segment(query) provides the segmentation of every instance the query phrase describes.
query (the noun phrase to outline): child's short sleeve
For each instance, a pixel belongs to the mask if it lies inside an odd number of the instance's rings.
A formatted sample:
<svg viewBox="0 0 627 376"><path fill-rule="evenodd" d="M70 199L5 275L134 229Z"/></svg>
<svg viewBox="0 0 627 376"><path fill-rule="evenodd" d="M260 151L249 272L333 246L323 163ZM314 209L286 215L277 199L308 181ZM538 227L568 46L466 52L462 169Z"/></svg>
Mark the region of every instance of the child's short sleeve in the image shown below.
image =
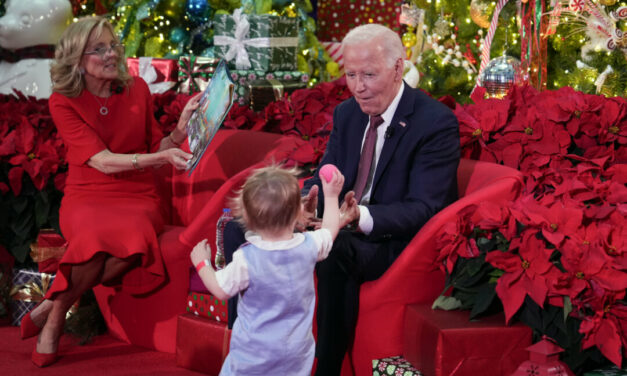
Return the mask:
<svg viewBox="0 0 627 376"><path fill-rule="evenodd" d="M249 282L248 266L243 252L239 249L233 253L233 259L224 269L216 271L216 279L221 289L230 297L236 296L239 292L248 288Z"/></svg>
<svg viewBox="0 0 627 376"><path fill-rule="evenodd" d="M333 243L333 239L331 233L328 229L322 228L315 231L309 232L309 233L316 244L318 253L317 261L321 261L327 258L328 255L332 248Z"/></svg>

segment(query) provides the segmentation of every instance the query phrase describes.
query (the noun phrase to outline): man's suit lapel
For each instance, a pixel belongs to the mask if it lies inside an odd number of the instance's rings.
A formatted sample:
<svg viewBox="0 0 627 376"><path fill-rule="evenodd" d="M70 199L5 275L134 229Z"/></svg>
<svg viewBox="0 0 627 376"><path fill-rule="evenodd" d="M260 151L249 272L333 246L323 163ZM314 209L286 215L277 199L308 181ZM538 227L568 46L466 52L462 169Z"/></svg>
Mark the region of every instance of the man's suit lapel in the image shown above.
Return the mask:
<svg viewBox="0 0 627 376"><path fill-rule="evenodd" d="M372 186L374 190L383 172L389 163L393 154L396 149L397 145L407 131L412 125L408 120L408 116L414 112L414 106L415 94L412 88L404 83L405 87L392 121L389 127L393 127L393 134L388 138L386 138L378 161Z"/></svg>

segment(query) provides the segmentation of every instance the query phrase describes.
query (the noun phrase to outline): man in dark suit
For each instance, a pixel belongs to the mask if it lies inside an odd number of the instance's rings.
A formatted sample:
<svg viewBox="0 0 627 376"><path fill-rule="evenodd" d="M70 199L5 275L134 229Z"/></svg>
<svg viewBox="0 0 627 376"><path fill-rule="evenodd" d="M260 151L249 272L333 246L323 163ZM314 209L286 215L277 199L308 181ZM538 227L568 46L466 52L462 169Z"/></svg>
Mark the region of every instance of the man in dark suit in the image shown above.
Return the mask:
<svg viewBox="0 0 627 376"><path fill-rule="evenodd" d="M405 51L398 34L382 25L370 24L357 27L349 32L342 42L346 80L353 97L337 106L334 113L333 128L326 151L319 166L334 164L344 175L342 218L348 228L340 232L327 259L317 265L318 286L317 337L316 355L318 359L316 375L324 376L339 375L343 358L352 343L358 313L360 284L377 279L386 271L421 227L436 213L457 198L456 173L460 156L458 123L453 113L445 106L419 90L413 89L402 81ZM316 207L320 218L323 205L318 172L304 184L305 217L312 216Z"/></svg>

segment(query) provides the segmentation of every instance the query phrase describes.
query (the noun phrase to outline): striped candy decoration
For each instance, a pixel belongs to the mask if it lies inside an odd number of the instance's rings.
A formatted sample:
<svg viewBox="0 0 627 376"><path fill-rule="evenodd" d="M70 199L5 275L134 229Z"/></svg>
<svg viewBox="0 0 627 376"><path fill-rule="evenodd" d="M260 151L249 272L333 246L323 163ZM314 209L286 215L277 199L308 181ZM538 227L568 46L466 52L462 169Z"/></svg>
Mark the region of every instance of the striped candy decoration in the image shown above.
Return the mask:
<svg viewBox="0 0 627 376"><path fill-rule="evenodd" d="M341 48L341 42L321 42L322 45L327 52L330 56L332 60L338 63L340 71L344 70L343 69L343 56Z"/></svg>
<svg viewBox="0 0 627 376"><path fill-rule="evenodd" d="M476 86L479 86L480 84L482 72L483 72L490 59L490 52L492 40L494 36L498 22L498 18L501 10L508 1L509 0L499 0L495 8L492 18L491 23L489 27L488 32L484 41L483 49L481 55L481 60L480 69L476 81Z"/></svg>

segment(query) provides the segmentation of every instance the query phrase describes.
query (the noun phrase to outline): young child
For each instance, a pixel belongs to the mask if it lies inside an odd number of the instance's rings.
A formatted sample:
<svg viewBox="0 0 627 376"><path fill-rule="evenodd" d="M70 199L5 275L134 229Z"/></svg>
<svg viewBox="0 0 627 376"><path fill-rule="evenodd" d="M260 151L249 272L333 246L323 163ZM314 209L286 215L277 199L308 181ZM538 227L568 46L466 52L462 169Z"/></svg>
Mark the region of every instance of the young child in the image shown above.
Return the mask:
<svg viewBox="0 0 627 376"><path fill-rule="evenodd" d="M326 258L338 233L340 224L339 197L345 178L336 168L329 182L321 178L324 197L324 213L320 230L294 234L295 223L301 214L301 201L299 184L293 172L273 166L256 170L247 180L235 201L235 212L241 219L248 231L245 236L247 241L233 255L233 261L220 271L214 271L209 260L211 251L206 239L196 245L190 256L204 284L215 297L225 300L239 293L238 317L233 326L229 353L219 375L310 375L313 363L315 343L312 333L312 323L315 303L314 270L316 262Z"/></svg>

